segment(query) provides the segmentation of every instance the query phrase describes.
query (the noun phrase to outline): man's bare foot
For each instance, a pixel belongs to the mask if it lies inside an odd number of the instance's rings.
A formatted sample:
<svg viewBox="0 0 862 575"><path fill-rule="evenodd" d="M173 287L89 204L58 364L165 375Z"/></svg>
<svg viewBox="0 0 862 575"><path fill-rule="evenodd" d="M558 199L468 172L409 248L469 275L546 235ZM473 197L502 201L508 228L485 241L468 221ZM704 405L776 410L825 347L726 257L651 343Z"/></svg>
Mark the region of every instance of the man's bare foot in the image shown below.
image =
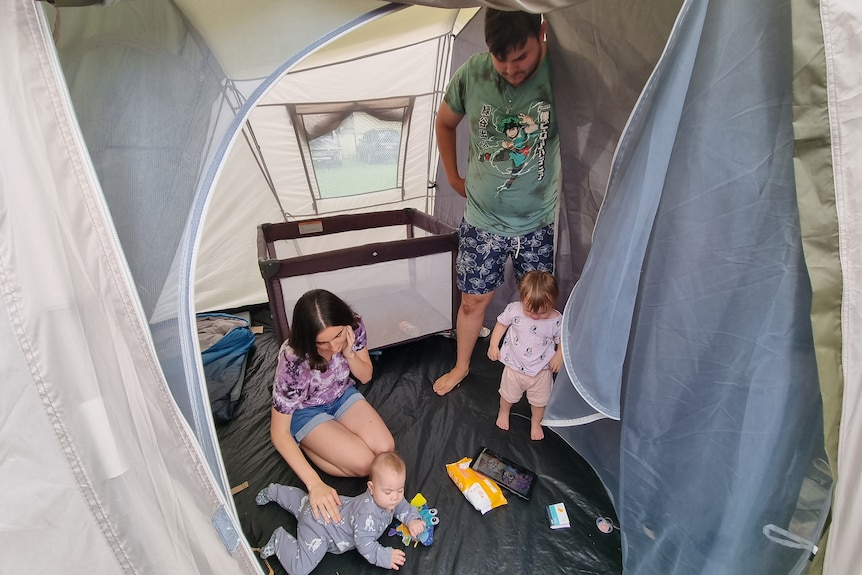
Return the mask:
<svg viewBox="0 0 862 575"><path fill-rule="evenodd" d="M531 423L531 440L542 440L544 437L544 433L541 424Z"/></svg>
<svg viewBox="0 0 862 575"><path fill-rule="evenodd" d="M505 414L499 413L496 422L497 427L503 430L509 431L509 414L507 413Z"/></svg>
<svg viewBox="0 0 862 575"><path fill-rule="evenodd" d="M456 368L453 369L436 380L433 386L433 390L439 395L445 395L461 383L470 371L464 371L462 372Z"/></svg>

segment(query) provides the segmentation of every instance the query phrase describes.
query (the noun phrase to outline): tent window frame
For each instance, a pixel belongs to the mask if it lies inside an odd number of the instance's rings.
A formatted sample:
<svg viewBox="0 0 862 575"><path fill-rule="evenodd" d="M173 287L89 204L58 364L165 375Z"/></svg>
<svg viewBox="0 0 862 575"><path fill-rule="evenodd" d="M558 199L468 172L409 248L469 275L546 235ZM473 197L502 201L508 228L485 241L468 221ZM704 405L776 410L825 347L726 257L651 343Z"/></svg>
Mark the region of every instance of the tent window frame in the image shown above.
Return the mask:
<svg viewBox="0 0 862 575"><path fill-rule="evenodd" d="M344 195L359 196L396 190L403 198L405 194L404 185L404 176L409 129L415 100L413 96L342 102L287 104L285 106L293 126L316 212L318 203L331 198L322 189L313 159L313 153L310 141L327 133L333 133L345 120L358 113L362 113L386 122L400 122L399 133L400 137L395 168L396 172L394 185L379 189L362 190L355 193Z"/></svg>

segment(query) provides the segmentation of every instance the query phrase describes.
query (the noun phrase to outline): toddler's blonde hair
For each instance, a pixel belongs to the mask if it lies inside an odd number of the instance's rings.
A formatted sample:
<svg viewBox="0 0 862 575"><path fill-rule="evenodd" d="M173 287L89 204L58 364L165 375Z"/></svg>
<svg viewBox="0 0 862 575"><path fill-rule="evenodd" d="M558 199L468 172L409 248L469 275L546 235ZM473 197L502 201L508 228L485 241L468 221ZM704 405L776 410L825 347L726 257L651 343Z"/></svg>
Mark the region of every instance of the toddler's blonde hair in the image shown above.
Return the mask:
<svg viewBox="0 0 862 575"><path fill-rule="evenodd" d="M555 277L551 274L545 271L533 270L524 275L519 285L519 297L526 311L534 313L540 313L554 308L559 294L559 289Z"/></svg>

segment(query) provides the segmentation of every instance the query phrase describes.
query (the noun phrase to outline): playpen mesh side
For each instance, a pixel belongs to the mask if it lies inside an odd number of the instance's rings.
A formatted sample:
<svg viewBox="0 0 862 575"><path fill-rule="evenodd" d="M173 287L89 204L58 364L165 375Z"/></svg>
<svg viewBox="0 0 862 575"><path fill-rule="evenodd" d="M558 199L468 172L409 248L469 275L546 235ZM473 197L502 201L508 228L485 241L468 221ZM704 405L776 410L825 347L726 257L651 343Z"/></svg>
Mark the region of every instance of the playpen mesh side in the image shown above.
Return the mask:
<svg viewBox="0 0 862 575"><path fill-rule="evenodd" d="M452 262L450 252L390 261L372 265L348 268L280 279L286 310L292 310L299 297L310 289L326 289L335 293L347 302L364 318L368 332L368 345L370 349L384 347L419 337L451 329L453 324L452 309Z"/></svg>

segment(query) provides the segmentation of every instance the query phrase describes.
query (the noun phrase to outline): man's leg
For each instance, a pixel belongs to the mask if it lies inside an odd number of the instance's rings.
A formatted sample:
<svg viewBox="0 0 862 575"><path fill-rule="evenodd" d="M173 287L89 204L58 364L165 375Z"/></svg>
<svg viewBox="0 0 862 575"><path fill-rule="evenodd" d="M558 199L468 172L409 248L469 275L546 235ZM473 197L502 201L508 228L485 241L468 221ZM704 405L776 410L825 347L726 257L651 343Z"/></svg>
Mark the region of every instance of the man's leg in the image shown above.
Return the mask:
<svg viewBox="0 0 862 575"><path fill-rule="evenodd" d="M454 368L436 380L432 389L439 395L445 395L460 383L468 375L471 356L483 325L485 312L493 297L494 290L503 282L505 262L508 258L508 239L476 228L462 219L459 229L459 242L456 266L457 286L461 293L461 300L456 320L457 356Z"/></svg>
<svg viewBox="0 0 862 575"><path fill-rule="evenodd" d="M462 293L456 323L457 352L455 365L453 369L436 380L433 387L434 391L439 395L445 395L461 382L469 372L470 360L481 329L483 325L485 312L493 296L493 291L486 294L478 295Z"/></svg>

